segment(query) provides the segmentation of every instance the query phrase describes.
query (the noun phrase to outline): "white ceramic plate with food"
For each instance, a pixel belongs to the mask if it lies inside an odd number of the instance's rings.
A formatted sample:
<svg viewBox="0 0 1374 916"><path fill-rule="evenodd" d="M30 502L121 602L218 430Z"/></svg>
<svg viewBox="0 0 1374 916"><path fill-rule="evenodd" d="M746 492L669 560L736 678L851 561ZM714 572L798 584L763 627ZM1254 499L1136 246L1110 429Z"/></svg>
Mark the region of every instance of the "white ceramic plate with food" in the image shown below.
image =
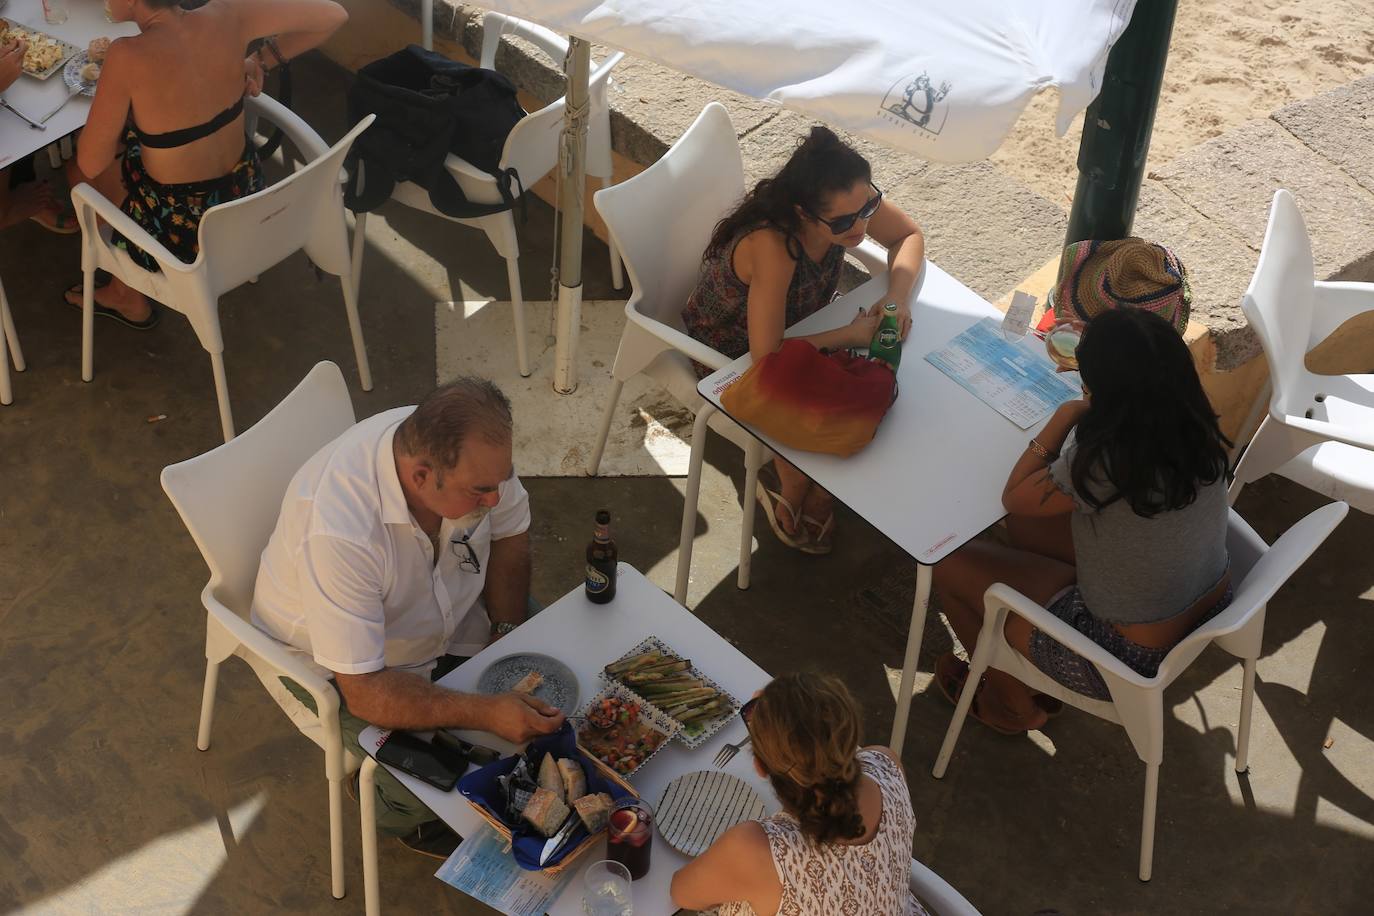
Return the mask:
<svg viewBox="0 0 1374 916"><path fill-rule="evenodd" d="M670 657L689 664L682 670L673 672L667 677L698 682L697 699L718 699L719 712L697 720L679 721L681 728L675 737L689 749L698 748L732 719L742 705L732 695L657 637L650 636L621 656L612 665L640 656L655 653L666 659ZM667 715L678 704L671 699L672 695L653 690L653 681L636 684L632 672L628 675L614 674L603 668L602 676L603 680L621 684ZM660 702L659 696L667 696L666 702Z"/></svg>
<svg viewBox="0 0 1374 916"><path fill-rule="evenodd" d="M510 691L518 687L524 679L537 674L539 683L530 693L570 716L576 708L579 698L578 678L565 664L550 656L538 653L518 653L494 660L479 676L477 692L492 695Z"/></svg>
<svg viewBox="0 0 1374 916"><path fill-rule="evenodd" d="M101 65L89 62L88 51L82 50L72 56L63 69L63 79L66 86L73 92L79 91L87 97L93 97L96 91L97 85L96 80L89 80L85 77L95 74L84 72L88 66L97 68Z"/></svg>
<svg viewBox="0 0 1374 916"><path fill-rule="evenodd" d="M29 44L23 66L23 74L45 81L59 70L70 57L80 51L78 47L39 30L8 20L2 20L0 24L0 32L4 33L3 41L24 40Z"/></svg>

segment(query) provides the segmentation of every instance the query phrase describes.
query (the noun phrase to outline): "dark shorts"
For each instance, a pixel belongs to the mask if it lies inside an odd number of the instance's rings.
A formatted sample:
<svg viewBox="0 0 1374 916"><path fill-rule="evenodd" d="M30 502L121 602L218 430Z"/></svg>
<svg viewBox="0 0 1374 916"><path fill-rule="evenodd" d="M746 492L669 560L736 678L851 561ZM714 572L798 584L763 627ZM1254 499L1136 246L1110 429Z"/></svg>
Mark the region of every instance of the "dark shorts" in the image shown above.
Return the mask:
<svg viewBox="0 0 1374 916"><path fill-rule="evenodd" d="M242 156L229 173L218 178L198 182L167 184L157 182L146 173L141 160L141 143L130 129L125 136L126 147L121 169L127 196L120 209L161 243L180 260L189 264L195 261L199 252L198 230L203 213L210 208L254 193L264 186L261 168L255 148L246 142ZM117 232L113 232L112 242L125 250L135 262L148 271L159 271L157 261Z"/></svg>
<svg viewBox="0 0 1374 916"><path fill-rule="evenodd" d="M1060 592L1046 607L1049 612L1065 622L1122 661L1130 668L1145 677L1155 677L1161 663L1173 647L1153 648L1139 645L1122 634L1111 624L1094 616L1084 602L1079 588L1075 585ZM1033 629L1029 640L1029 657L1034 666L1063 686L1093 699L1110 700L1110 694L1104 679L1092 663L1038 629ZM1234 597L1229 585L1224 596L1193 625L1198 627L1226 608Z"/></svg>

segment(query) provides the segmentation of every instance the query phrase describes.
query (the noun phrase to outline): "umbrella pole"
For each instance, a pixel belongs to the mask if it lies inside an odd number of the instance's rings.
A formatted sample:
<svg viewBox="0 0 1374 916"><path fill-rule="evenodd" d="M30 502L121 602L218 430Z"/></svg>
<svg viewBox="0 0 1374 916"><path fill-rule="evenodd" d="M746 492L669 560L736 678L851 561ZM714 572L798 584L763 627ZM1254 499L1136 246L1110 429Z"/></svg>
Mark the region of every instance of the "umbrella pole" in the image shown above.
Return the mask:
<svg viewBox="0 0 1374 916"><path fill-rule="evenodd" d="M1145 166L1178 0L1137 0L1132 19L1109 54L1101 91L1086 112L1078 159L1079 177L1069 219L1066 244L1088 239L1113 240L1130 236Z"/></svg>
<svg viewBox="0 0 1374 916"><path fill-rule="evenodd" d="M590 65L590 42L570 35L567 72L566 107L558 168L562 176L559 203L561 215L556 341L553 387L559 394L572 394L578 385L576 357L581 318L582 284L583 203L586 182L585 165Z"/></svg>

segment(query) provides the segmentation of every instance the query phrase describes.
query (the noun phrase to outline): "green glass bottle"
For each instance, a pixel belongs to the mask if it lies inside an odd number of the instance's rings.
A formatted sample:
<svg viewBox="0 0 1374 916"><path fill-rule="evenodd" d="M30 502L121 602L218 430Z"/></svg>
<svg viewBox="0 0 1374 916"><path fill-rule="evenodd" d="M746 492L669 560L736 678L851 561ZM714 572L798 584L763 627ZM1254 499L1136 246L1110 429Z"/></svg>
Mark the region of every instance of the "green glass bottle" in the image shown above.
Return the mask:
<svg viewBox="0 0 1374 916"><path fill-rule="evenodd" d="M898 305L892 301L883 306L881 319L876 332L869 346L868 358L886 364L895 372L900 364L902 345L900 325L897 315Z"/></svg>

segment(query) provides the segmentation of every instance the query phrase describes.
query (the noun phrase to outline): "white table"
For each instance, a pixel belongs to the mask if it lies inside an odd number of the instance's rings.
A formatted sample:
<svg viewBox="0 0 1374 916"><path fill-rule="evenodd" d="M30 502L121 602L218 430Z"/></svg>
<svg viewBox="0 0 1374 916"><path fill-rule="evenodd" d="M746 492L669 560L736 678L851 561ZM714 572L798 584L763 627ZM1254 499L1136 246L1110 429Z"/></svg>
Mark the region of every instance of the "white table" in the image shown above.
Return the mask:
<svg viewBox="0 0 1374 916"><path fill-rule="evenodd" d="M579 682L579 708L602 688L598 675L604 665L652 634L685 656L737 698L744 701L771 679L769 675L626 563L620 563L616 598L606 606L587 602L581 585L527 622L443 678L439 683L453 689L471 692L488 663L509 654L531 651L555 656L575 673ZM712 760L725 743L739 741L746 732L737 718L692 752L673 739L628 780L655 807L672 778L694 770L713 769ZM653 842L650 873L633 883L635 916L656 916L676 912L668 894L671 878L689 859L671 848L659 835ZM376 856L375 795L371 785L377 762L370 756L363 763L360 780L366 913L373 916L381 912ZM391 770L418 798L463 837L489 827L458 792L442 792L403 773ZM549 913L553 916L582 914L581 874L586 865L605 858L605 839L576 859L573 876ZM773 812L778 804L767 782L754 772L751 753L742 752L724 769L755 787ZM459 731L464 738L499 750L514 752L516 747L488 733ZM359 739L370 753L384 733L381 729L367 728Z"/></svg>
<svg viewBox="0 0 1374 916"><path fill-rule="evenodd" d="M1005 516L1000 497L1011 468L1039 426L1023 431L927 362L923 357L984 317L1002 317L996 308L929 261L910 303L913 322L898 373L899 395L869 446L849 459L789 448L739 423L884 534L918 562L916 592L890 744L900 754L904 742L914 677L930 594L932 565ZM707 420L720 406L720 394L752 364L747 354L699 382L698 389L707 402L696 416L679 554L676 600L685 601ZM874 278L788 330L788 336L805 335L841 326L852 321L858 307L870 307L887 287L885 277Z"/></svg>
<svg viewBox="0 0 1374 916"><path fill-rule="evenodd" d="M10 0L0 16L20 25L46 33L83 49L96 37L114 38L138 34L137 26L133 22L113 24L106 20L101 0L69 0L69 21L60 25L49 25L44 21L41 0ZM0 168L10 165L27 155L61 139L85 125L92 100L79 94L47 122L44 130L33 129L11 112L0 108ZM3 94L4 98L29 117L39 120L66 98L68 92L60 70L43 82L25 73Z"/></svg>

